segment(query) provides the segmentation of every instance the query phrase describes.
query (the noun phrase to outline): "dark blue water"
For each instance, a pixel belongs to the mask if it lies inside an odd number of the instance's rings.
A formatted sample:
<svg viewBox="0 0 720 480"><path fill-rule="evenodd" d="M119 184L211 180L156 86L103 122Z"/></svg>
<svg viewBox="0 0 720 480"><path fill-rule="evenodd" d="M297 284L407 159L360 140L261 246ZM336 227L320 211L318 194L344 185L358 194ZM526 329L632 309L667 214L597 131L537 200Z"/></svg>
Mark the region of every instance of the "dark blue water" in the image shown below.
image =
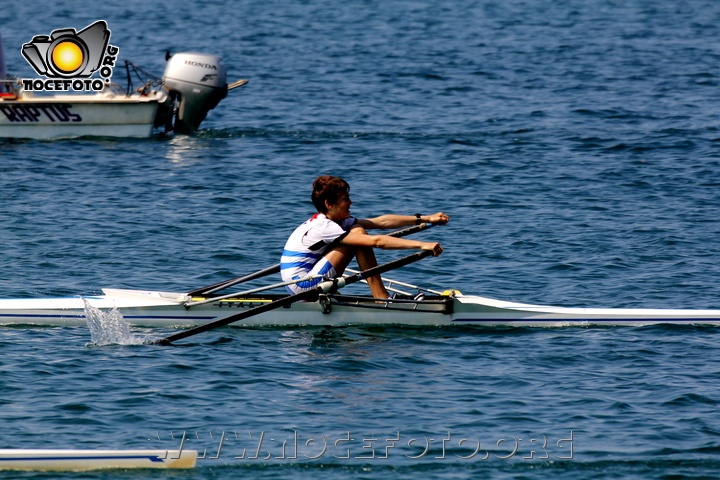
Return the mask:
<svg viewBox="0 0 720 480"><path fill-rule="evenodd" d="M355 215L445 211L452 222L416 236L441 241L446 253L403 269L394 276L405 281L507 300L568 306L720 308L720 198L720 92L720 3L707 1L523 1L487 2L364 1L128 2L115 6L82 0L71 5L12 2L0 11L0 24L11 74L34 76L18 50L33 36L106 19L121 56L160 76L166 51L205 51L223 56L231 80L248 77L250 84L232 92L210 115L197 135L145 140L90 139L0 142L0 243L3 247L0 297L27 297L99 293L101 286L183 291L276 264L286 237L312 211L308 188L318 174L335 174L351 182ZM11 474L10 478L434 478L555 479L715 478L719 469L720 332L716 326L658 326L638 328L384 328L224 329L193 338L185 347L91 346L88 328L0 328L0 447L171 448L187 433L188 445L216 457L221 435L226 434L220 458L200 460L196 471L168 473L147 471L80 474ZM298 459L288 458L297 433ZM378 252L381 261L397 258L397 253ZM138 336L171 333L136 329Z"/></svg>

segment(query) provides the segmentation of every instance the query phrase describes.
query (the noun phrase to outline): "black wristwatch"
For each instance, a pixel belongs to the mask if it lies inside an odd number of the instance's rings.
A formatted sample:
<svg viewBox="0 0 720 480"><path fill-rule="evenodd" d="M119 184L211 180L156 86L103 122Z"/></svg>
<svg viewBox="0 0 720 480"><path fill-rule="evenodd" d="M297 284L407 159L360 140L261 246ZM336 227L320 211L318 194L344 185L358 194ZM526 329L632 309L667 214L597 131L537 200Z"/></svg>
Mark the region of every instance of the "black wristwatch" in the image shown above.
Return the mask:
<svg viewBox="0 0 720 480"><path fill-rule="evenodd" d="M420 213L416 213L415 216L416 216L416 220L415 224L417 225L420 225L422 222L421 218L421 214Z"/></svg>

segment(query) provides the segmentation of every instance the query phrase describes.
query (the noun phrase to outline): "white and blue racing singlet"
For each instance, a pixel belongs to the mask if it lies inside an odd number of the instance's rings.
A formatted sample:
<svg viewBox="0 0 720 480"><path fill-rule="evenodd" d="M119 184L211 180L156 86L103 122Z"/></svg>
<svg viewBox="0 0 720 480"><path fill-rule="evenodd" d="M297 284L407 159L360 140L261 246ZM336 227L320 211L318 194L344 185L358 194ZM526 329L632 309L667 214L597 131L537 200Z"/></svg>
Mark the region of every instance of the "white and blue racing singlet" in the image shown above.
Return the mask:
<svg viewBox="0 0 720 480"><path fill-rule="evenodd" d="M349 228L357 222L357 218L349 217L337 223L328 219L323 213L318 213L297 228L290 236L283 251L281 261L281 274L284 282L303 278L309 275L334 275L333 265L322 257L331 243L340 239L346 235ZM295 293L312 288L323 280L319 278L292 285L287 288L291 293Z"/></svg>

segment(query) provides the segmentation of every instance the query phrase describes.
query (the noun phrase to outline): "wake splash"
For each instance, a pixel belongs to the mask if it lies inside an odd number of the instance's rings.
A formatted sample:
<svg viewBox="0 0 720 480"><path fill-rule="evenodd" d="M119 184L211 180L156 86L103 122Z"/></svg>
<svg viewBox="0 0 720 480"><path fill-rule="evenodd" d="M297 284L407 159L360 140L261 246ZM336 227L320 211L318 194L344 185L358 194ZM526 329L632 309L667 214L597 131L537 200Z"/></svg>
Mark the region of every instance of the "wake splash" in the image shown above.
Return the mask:
<svg viewBox="0 0 720 480"><path fill-rule="evenodd" d="M128 324L124 319L122 315L115 307L109 311L103 311L89 304L85 298L83 298L86 319L91 335L91 345L99 346L116 344L121 345L139 345L146 344L147 340L131 333Z"/></svg>

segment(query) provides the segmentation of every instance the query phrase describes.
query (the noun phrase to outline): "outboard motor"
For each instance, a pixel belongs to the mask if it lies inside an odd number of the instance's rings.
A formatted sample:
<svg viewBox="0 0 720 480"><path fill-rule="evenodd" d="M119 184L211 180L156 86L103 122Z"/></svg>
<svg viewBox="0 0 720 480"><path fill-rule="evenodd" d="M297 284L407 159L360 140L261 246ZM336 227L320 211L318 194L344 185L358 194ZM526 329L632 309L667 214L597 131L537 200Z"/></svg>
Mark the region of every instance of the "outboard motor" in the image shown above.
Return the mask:
<svg viewBox="0 0 720 480"><path fill-rule="evenodd" d="M176 102L176 109L174 131L180 133L192 133L197 130L209 111L227 96L228 89L225 66L221 62L221 58L213 55L193 53L177 53L170 58L162 78L164 84Z"/></svg>

